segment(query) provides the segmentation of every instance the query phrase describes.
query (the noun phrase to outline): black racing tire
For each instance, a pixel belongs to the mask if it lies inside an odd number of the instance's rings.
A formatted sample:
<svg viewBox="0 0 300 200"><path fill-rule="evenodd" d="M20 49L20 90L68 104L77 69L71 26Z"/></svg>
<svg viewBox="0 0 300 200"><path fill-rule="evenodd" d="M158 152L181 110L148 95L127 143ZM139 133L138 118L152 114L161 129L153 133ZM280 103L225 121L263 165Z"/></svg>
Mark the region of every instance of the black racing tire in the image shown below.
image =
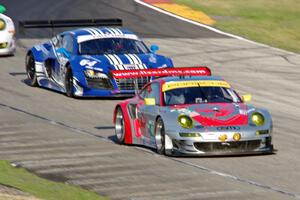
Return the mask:
<svg viewBox="0 0 300 200"><path fill-rule="evenodd" d="M70 66L67 66L66 70L65 79L65 85L66 95L69 97L74 97L73 81L73 74L72 70Z"/></svg>
<svg viewBox="0 0 300 200"><path fill-rule="evenodd" d="M164 123L161 117L160 117L156 120L155 127L155 137L157 153L162 155L166 155L165 146L165 132Z"/></svg>
<svg viewBox="0 0 300 200"><path fill-rule="evenodd" d="M29 85L33 87L34 87L38 86L37 75L36 73L35 60L33 55L30 51L26 56L25 61L26 71L29 82Z"/></svg>
<svg viewBox="0 0 300 200"><path fill-rule="evenodd" d="M125 126L126 126L125 124L124 115L122 110L119 106L116 110L115 115L115 130L116 142L120 144L124 144L125 142Z"/></svg>

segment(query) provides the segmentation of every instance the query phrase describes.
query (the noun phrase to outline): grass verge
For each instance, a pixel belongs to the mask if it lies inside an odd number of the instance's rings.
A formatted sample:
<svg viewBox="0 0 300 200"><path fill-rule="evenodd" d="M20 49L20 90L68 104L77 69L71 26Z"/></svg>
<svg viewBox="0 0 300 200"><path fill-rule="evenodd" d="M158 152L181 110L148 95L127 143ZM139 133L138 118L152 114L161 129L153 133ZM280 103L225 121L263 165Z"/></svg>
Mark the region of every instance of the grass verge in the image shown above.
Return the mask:
<svg viewBox="0 0 300 200"><path fill-rule="evenodd" d="M67 200L108 200L105 198L99 197L96 193L83 189L79 187L68 185L63 183L59 183L47 180L39 177L31 173L24 169L20 168L15 168L11 166L9 162L0 160L0 184L13 187L25 192L29 193L38 198L48 200L56 200L60 199Z"/></svg>
<svg viewBox="0 0 300 200"><path fill-rule="evenodd" d="M185 5L197 10L201 10L217 21L213 26L223 31L242 36L249 39L276 47L300 53L300 5L299 0L238 0L173 0L173 2Z"/></svg>

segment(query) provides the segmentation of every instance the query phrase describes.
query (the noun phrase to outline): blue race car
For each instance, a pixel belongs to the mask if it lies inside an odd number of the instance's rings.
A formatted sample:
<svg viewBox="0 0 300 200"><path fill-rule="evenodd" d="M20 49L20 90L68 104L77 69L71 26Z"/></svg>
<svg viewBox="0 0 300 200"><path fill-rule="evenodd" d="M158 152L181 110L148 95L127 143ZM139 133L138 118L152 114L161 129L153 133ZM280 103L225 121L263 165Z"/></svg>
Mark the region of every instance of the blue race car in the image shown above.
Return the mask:
<svg viewBox="0 0 300 200"><path fill-rule="evenodd" d="M55 90L64 93L70 97L106 97L129 96L135 95L134 81L138 81L138 87L141 88L150 81L150 77L136 79L118 79L113 77L111 73L112 70L152 69L173 67L172 60L164 56L155 54L158 48L155 44L149 49L138 36L126 29L112 28L108 27L94 28L89 27L64 32L55 36L51 40L41 44L36 45L29 49L26 55L26 71L31 86L39 86Z"/></svg>

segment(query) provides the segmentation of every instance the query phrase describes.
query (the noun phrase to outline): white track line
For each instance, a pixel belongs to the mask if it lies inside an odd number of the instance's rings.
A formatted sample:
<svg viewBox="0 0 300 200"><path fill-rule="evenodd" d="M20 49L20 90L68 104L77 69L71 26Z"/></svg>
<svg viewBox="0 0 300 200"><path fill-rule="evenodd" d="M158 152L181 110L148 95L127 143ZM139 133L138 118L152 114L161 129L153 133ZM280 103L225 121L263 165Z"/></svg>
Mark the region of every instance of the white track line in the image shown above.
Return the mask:
<svg viewBox="0 0 300 200"><path fill-rule="evenodd" d="M170 16L175 18L192 24L200 27L205 28L219 34L227 36L233 38L250 43L258 45L264 47L268 47L275 50L279 50L290 54L296 54L296 53L281 49L264 44L260 43L247 39L243 37L228 33L222 31L207 25L191 20L177 15L164 10L160 8L154 6L150 4L146 3L141 0L133 0L137 3L152 9L159 12Z"/></svg>
<svg viewBox="0 0 300 200"><path fill-rule="evenodd" d="M271 186L267 185L254 181L246 179L233 175L221 172L216 171L205 167L200 165L194 164L194 163L183 160L181 160L176 158L172 158L170 157L171 160L187 165L191 166L204 171L208 173L212 174L226 178L233 179L233 180L255 186L266 190L271 190L271 191L279 193L283 195L291 197L296 199L300 199L300 198L299 194L295 193L289 192L281 188Z"/></svg>

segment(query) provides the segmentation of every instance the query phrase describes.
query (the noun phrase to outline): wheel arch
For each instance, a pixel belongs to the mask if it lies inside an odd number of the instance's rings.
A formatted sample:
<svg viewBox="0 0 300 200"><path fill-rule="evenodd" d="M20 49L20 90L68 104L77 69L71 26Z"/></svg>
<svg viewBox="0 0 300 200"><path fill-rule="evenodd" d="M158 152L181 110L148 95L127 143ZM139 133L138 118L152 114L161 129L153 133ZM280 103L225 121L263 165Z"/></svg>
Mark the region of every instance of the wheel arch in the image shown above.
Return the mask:
<svg viewBox="0 0 300 200"><path fill-rule="evenodd" d="M124 117L124 123L126 124L125 128L125 132L124 143L127 144L132 144L132 131L130 119L129 113L127 111L127 103L119 104L117 104L114 110L113 121L114 125L116 121L116 115L117 109L121 109L122 112Z"/></svg>
<svg viewBox="0 0 300 200"><path fill-rule="evenodd" d="M160 114L156 116L155 121L156 123L158 119L161 118L164 124L165 130L167 126L167 125L166 121L168 120L165 120L167 117Z"/></svg>
<svg viewBox="0 0 300 200"><path fill-rule="evenodd" d="M164 142L165 140L164 149L162 153L161 151L157 149L158 153L160 154L164 154L169 156L172 155L173 148L173 144L172 139L168 133L166 132L167 128L166 129L167 125L165 118L166 120L167 116L163 117L162 115L159 115L156 117L156 121L155 122L156 124L159 118L162 120L164 128ZM155 124L155 130L154 130L156 133L156 126Z"/></svg>
<svg viewBox="0 0 300 200"><path fill-rule="evenodd" d="M34 58L34 54L32 50L32 49L29 49L26 54L25 59L25 65L27 65L27 57L31 54Z"/></svg>
<svg viewBox="0 0 300 200"><path fill-rule="evenodd" d="M70 61L69 61L65 64L65 68L71 68L72 72L73 71L75 70L73 69Z"/></svg>
<svg viewBox="0 0 300 200"><path fill-rule="evenodd" d="M26 56L30 54L31 53L34 57L35 61L42 62L44 62L45 58L45 57L42 51L37 50L35 47L33 47L29 49L28 48Z"/></svg>

